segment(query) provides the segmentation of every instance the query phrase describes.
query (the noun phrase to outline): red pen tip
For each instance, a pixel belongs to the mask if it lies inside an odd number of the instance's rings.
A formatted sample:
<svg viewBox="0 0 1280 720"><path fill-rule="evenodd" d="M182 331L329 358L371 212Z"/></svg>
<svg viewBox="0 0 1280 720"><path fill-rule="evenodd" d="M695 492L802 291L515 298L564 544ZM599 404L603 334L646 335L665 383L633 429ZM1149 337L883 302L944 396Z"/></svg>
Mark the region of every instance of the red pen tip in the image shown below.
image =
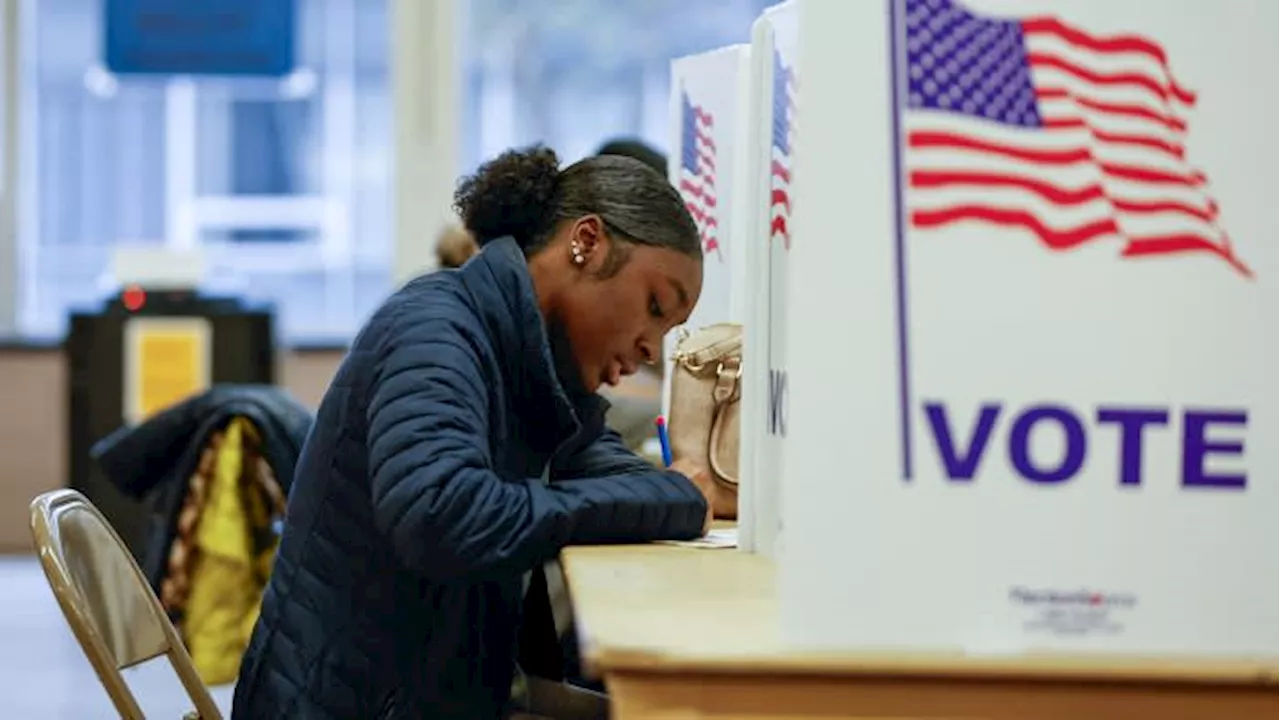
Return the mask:
<svg viewBox="0 0 1280 720"><path fill-rule="evenodd" d="M658 425L665 425L665 418L662 416L658 416L654 422Z"/></svg>

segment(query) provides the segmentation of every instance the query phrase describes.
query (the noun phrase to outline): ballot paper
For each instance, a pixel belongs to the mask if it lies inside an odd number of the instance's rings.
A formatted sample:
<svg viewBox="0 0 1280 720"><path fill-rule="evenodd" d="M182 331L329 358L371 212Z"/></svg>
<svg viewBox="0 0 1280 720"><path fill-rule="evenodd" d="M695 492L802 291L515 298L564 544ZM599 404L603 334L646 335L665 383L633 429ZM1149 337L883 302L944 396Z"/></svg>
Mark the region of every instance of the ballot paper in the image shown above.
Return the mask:
<svg viewBox="0 0 1280 720"><path fill-rule="evenodd" d="M662 544L684 547L712 549L733 548L738 547L738 528L731 528L713 529L705 536L691 541L656 541Z"/></svg>

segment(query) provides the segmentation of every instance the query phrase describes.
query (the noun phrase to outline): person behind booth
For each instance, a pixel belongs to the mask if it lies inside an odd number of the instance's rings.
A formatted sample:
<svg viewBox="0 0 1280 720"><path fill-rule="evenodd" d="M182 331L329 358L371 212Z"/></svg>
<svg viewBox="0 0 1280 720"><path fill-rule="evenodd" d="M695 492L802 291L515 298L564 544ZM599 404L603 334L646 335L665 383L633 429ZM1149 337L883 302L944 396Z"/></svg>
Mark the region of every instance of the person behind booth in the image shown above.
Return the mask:
<svg viewBox="0 0 1280 720"><path fill-rule="evenodd" d="M460 267L480 250L472 234L455 224L450 223L438 235L435 248L438 268L449 269Z"/></svg>
<svg viewBox="0 0 1280 720"><path fill-rule="evenodd" d="M640 140L632 138L615 138L604 143L597 151L598 156L617 156L630 157L645 163L651 167L665 178L668 172L668 164L665 155L655 148Z"/></svg>
<svg viewBox="0 0 1280 720"><path fill-rule="evenodd" d="M697 538L711 525L707 474L685 463L662 470L632 454L602 422L606 404L595 392L657 359L662 336L687 318L702 289L702 259L697 229L674 188L657 172L630 157L592 157L561 170L554 152L539 147L501 154L459 185L454 204L482 251L462 268L431 273L411 281L384 302L361 330L326 393L297 466L277 557L235 689L234 718L496 718L518 709L509 701L517 666L526 589L565 545Z"/></svg>

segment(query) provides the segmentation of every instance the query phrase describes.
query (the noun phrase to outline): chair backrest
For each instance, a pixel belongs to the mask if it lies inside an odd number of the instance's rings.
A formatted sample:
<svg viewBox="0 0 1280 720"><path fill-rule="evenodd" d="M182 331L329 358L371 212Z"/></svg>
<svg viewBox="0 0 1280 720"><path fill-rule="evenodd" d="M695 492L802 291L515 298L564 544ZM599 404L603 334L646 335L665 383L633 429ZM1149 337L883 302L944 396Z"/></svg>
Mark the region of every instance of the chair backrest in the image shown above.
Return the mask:
<svg viewBox="0 0 1280 720"><path fill-rule="evenodd" d="M31 531L43 570L68 623L118 712L127 720L142 719L144 714L120 671L165 654L202 720L221 720L220 712L196 671L180 637L125 544L95 506L77 491L64 489L44 493L31 502Z"/></svg>

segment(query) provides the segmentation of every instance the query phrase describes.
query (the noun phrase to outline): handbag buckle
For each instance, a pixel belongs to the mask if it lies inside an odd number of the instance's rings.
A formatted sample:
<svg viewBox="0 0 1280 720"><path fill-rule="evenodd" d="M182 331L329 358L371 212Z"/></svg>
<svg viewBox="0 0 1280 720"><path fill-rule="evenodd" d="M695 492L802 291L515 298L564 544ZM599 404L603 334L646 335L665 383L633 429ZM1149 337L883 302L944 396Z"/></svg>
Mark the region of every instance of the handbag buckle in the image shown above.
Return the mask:
<svg viewBox="0 0 1280 720"><path fill-rule="evenodd" d="M742 374L742 367L739 359L731 357L718 362L716 372L717 380L713 392L713 397L718 404L734 399L740 387L739 381Z"/></svg>
<svg viewBox="0 0 1280 720"><path fill-rule="evenodd" d="M689 371L695 374L699 373L703 368L705 364L693 360L693 355L682 348L684 342L690 337L690 333L686 327L682 326L677 330L677 335L676 348L671 357L674 364L683 366Z"/></svg>

